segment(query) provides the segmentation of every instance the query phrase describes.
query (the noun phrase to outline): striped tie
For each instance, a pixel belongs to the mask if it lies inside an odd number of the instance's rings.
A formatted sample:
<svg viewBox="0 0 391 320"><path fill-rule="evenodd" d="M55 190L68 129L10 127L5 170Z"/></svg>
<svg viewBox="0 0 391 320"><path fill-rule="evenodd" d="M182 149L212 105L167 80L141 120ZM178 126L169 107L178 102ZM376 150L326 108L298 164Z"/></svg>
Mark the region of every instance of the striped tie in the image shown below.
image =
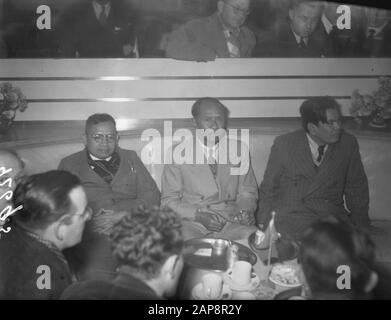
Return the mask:
<svg viewBox="0 0 391 320"><path fill-rule="evenodd" d="M227 44L229 53L231 58L239 58L240 56L240 46L239 35L240 31L238 29L236 32L232 31L229 31L229 36L227 39Z"/></svg>

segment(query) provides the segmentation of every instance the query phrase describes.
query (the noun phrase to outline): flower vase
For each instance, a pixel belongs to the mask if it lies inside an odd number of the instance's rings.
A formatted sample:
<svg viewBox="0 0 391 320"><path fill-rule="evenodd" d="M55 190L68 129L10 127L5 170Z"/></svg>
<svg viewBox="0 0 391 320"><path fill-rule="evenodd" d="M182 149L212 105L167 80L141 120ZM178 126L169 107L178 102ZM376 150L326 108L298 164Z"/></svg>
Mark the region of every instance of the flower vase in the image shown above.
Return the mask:
<svg viewBox="0 0 391 320"><path fill-rule="evenodd" d="M387 125L384 118L383 114L383 110L381 108L377 108L377 109L373 111L370 117L369 126L376 128L385 128Z"/></svg>

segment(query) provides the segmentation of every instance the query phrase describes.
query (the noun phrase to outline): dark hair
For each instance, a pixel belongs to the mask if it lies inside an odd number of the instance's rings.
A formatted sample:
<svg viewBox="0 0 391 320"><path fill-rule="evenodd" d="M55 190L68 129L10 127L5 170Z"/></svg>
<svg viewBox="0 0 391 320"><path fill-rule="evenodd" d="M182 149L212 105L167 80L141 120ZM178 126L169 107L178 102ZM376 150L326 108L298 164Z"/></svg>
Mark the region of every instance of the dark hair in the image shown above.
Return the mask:
<svg viewBox="0 0 391 320"><path fill-rule="evenodd" d="M302 125L304 129L308 132L308 124L312 123L317 126L319 122L323 123L327 123L327 110L332 109L336 110L340 115L340 106L333 98L329 97L316 97L307 100L303 102L300 108L300 112L302 120Z"/></svg>
<svg viewBox="0 0 391 320"><path fill-rule="evenodd" d="M221 103L218 99L210 97L204 97L197 100L196 101L193 105L191 111L193 118L195 118L199 115L201 107L206 104L211 104L219 106L223 111L226 117L228 118L229 114L229 112L228 108Z"/></svg>
<svg viewBox="0 0 391 320"><path fill-rule="evenodd" d="M312 225L305 233L301 241L301 245L299 253L299 257L305 277L310 288L313 298L324 295L343 295L347 298L357 298L365 295L365 288L369 281L374 266L375 260L374 245L367 235L350 225L337 219L326 219ZM351 290L341 290L337 288L337 279L341 276L337 272L338 266L349 266L351 274Z"/></svg>
<svg viewBox="0 0 391 320"><path fill-rule="evenodd" d="M131 269L134 273L139 275L145 279L151 279L156 277L159 273L165 261L171 256L175 254L181 254L183 245L183 241L181 223L180 217L170 209L166 208L162 209L155 207L148 209L142 206L125 215L121 220L114 224L110 237L114 256L118 259L120 265L124 265Z"/></svg>
<svg viewBox="0 0 391 320"><path fill-rule="evenodd" d="M94 125L101 123L108 122L112 122L116 127L116 123L114 118L110 115L106 113L98 113L91 115L86 121L85 130L87 133L88 128Z"/></svg>
<svg viewBox="0 0 391 320"><path fill-rule="evenodd" d="M69 172L58 170L53 170L44 173L32 175L28 177L23 178L17 186L13 196L13 203L15 208L21 205L24 207L15 214L15 220L23 226L29 229L43 229L70 212L72 203L69 197L69 193L75 188L82 185L79 178Z"/></svg>

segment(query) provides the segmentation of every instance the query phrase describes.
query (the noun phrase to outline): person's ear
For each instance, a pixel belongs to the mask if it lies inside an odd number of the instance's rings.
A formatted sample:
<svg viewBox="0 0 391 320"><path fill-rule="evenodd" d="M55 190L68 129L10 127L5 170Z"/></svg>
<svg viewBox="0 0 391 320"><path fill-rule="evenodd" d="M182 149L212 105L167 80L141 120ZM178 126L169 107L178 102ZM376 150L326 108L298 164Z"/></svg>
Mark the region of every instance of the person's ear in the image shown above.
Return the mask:
<svg viewBox="0 0 391 320"><path fill-rule="evenodd" d="M379 278L376 272L372 271L370 275L369 279L364 289L364 290L366 293L370 293L376 286L378 284Z"/></svg>
<svg viewBox="0 0 391 320"><path fill-rule="evenodd" d="M317 132L318 127L314 124L312 123L308 123L307 128L308 128L308 132L313 135L315 135Z"/></svg>
<svg viewBox="0 0 391 320"><path fill-rule="evenodd" d="M62 242L65 238L66 228L65 224L60 221L56 224L54 231L56 239L60 242Z"/></svg>

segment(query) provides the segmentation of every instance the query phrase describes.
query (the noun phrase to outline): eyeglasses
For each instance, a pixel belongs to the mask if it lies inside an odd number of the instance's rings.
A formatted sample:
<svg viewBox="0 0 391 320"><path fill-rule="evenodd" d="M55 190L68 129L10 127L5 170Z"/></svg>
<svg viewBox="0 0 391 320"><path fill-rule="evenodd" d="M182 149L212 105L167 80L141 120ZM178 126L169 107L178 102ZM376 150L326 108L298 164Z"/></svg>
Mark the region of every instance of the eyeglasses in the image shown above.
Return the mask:
<svg viewBox="0 0 391 320"><path fill-rule="evenodd" d="M250 10L248 9L243 9L239 7L235 6L231 4L226 1L224 1L225 4L233 9L234 14L239 15L237 14L241 14L246 16L250 14Z"/></svg>
<svg viewBox="0 0 391 320"><path fill-rule="evenodd" d="M116 142L118 135L116 134L95 134L90 136L96 143L104 143L107 138L107 143L112 143Z"/></svg>
<svg viewBox="0 0 391 320"><path fill-rule="evenodd" d="M339 128L342 124L342 120L340 119L336 120L326 120L328 121L324 123L327 124L327 125L335 127L337 125Z"/></svg>

